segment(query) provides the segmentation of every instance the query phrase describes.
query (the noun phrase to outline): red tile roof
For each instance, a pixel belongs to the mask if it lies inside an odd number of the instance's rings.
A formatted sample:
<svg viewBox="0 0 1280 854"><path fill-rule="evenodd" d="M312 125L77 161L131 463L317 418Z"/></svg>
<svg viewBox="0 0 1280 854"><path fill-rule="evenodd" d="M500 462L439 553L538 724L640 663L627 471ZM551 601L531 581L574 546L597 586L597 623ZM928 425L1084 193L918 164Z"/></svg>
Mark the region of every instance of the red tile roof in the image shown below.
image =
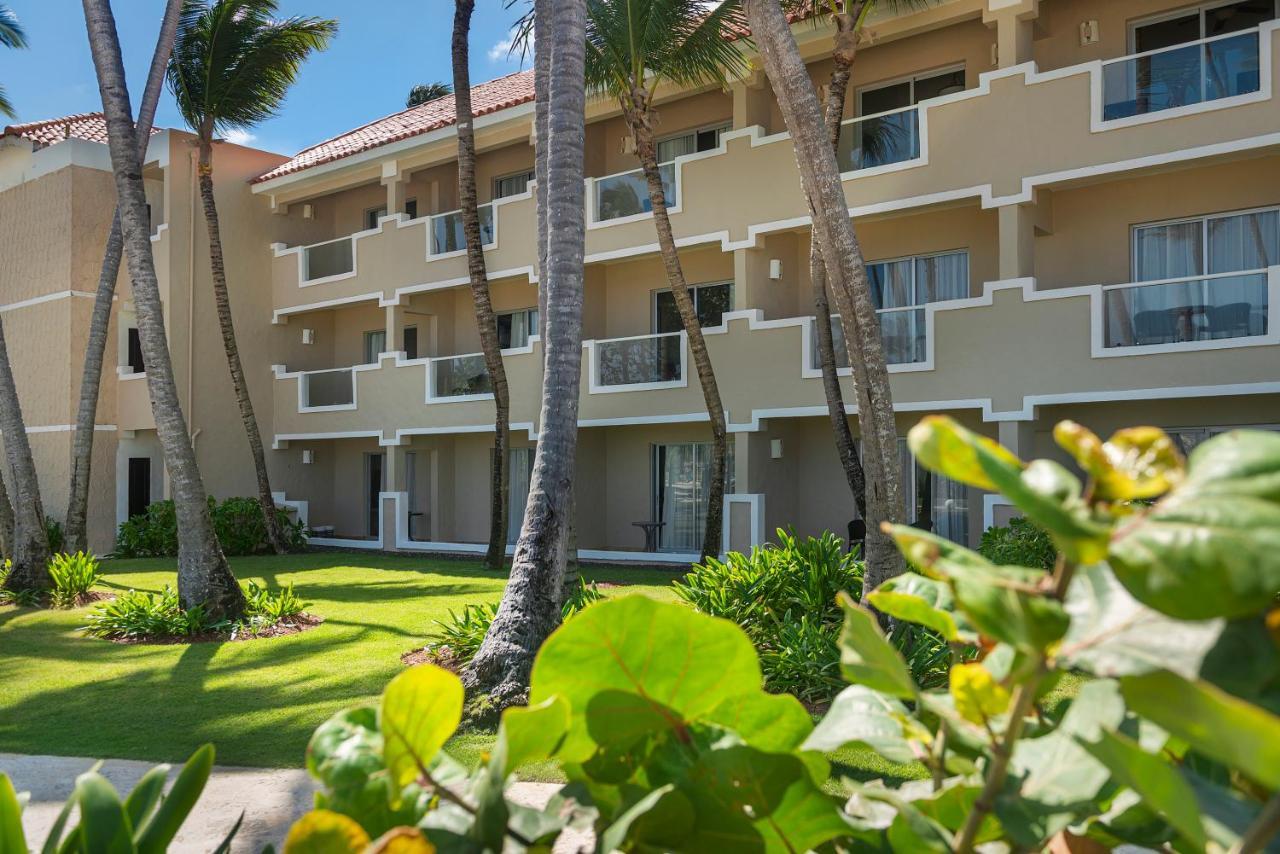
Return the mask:
<svg viewBox="0 0 1280 854"><path fill-rule="evenodd" d="M333 161L387 144L450 126L455 123L455 99L451 94L404 110L305 149L290 160L252 180L258 183ZM488 81L472 88L472 107L474 115L481 116L529 102L534 99L534 79L532 69Z"/></svg>
<svg viewBox="0 0 1280 854"><path fill-rule="evenodd" d="M37 149L49 146L70 138L74 138L102 144L108 143L106 124L103 112L93 112L22 124L5 126L2 136L17 136L30 139ZM152 134L161 132L159 128L152 128Z"/></svg>

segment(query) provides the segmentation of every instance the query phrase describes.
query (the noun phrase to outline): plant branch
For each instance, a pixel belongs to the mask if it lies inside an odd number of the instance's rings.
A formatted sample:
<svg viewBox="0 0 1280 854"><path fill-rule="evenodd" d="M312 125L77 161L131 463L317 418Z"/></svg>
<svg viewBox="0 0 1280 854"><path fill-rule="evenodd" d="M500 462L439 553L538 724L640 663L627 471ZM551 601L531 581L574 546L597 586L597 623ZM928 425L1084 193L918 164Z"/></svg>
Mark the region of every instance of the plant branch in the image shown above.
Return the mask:
<svg viewBox="0 0 1280 854"><path fill-rule="evenodd" d="M1230 854L1250 854L1264 850L1266 845L1280 830L1280 793L1277 793L1266 805L1238 842L1230 850Z"/></svg>

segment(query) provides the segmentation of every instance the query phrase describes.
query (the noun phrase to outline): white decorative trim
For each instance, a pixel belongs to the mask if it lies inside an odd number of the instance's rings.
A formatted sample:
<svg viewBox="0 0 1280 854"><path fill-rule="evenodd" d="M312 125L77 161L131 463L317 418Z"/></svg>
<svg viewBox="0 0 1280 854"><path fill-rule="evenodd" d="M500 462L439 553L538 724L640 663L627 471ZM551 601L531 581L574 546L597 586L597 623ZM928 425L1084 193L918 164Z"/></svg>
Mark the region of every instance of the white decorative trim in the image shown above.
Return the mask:
<svg viewBox="0 0 1280 854"><path fill-rule="evenodd" d="M648 391L688 387L688 348L687 333L683 330L677 333L668 333L595 340L595 339L584 340L581 345L588 353L588 386L589 394L606 394ZM600 367L597 349L599 345L621 342L664 338L679 336L680 344L680 378L676 380L628 384L606 385L600 382Z"/></svg>
<svg viewBox="0 0 1280 854"><path fill-rule="evenodd" d="M1011 507L1015 506L1009 499L1002 495L993 493L987 493L983 495L983 530L985 531L995 525L994 519L995 507L999 506L1006 507Z"/></svg>
<svg viewBox="0 0 1280 854"><path fill-rule="evenodd" d="M130 365L120 365L116 366L117 380L123 382L141 380L145 380L147 375L145 372L135 372Z"/></svg>
<svg viewBox="0 0 1280 854"><path fill-rule="evenodd" d="M57 424L53 425L29 426L25 431L28 435L70 432L74 432L77 426L73 424ZM94 424L94 432L117 432L117 426L112 424Z"/></svg>
<svg viewBox="0 0 1280 854"><path fill-rule="evenodd" d="M724 496L724 512L722 528L722 540L721 555L726 555L730 551L731 529L731 509L733 504L737 503L746 504L750 509L750 522L749 545L753 547L763 545L766 540L764 529L764 504L766 496L762 493L754 494L728 494Z"/></svg>
<svg viewBox="0 0 1280 854"><path fill-rule="evenodd" d="M5 313L42 304L75 298L87 298L92 299L96 298L96 293L74 290L66 290L34 297L8 304L0 305L0 313Z"/></svg>

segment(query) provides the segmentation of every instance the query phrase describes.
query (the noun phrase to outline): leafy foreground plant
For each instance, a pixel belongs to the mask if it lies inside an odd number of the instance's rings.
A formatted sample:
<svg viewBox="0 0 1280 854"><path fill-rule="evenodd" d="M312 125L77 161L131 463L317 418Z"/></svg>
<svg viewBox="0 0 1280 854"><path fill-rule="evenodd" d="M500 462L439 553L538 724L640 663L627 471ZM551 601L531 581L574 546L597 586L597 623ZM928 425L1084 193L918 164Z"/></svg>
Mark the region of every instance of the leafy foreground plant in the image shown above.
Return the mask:
<svg viewBox="0 0 1280 854"><path fill-rule="evenodd" d="M1070 423L1055 433L1090 475L1086 485L1052 462L1022 463L1003 449L945 419L926 419L909 437L916 457L959 481L1003 493L1052 537L1061 554L1052 573L998 564L911 527L892 532L920 573L895 578L867 596L880 611L984 650L981 661L954 664L948 690L922 690L870 612L842 596L841 671L851 683L816 727L795 697L766 693L752 641L739 627L680 606L636 596L598 602L558 629L543 646L532 671L530 705L505 711L493 751L471 772L440 750L460 722L463 689L453 674L429 665L409 669L390 683L379 706L342 711L317 730L308 749L308 769L324 786L315 810L294 825L286 851L361 851L428 843L454 852L549 846L567 827L592 827L598 850L928 851L1039 850L1065 832L1113 846L1125 843L1184 851L1259 851L1280 825L1280 646L1264 622L1280 584L1280 436L1242 431L1202 445L1185 470L1172 443L1158 429L1123 430L1106 443ZM834 780L824 753L863 744L893 762L920 761L932 779L893 786ZM514 805L502 791L520 764L557 760L570 781L542 812ZM1039 701L1068 668L1094 676L1060 717L1036 708ZM836 799L823 788L835 782L847 795ZM1131 502L1165 494L1153 507Z"/></svg>
<svg viewBox="0 0 1280 854"><path fill-rule="evenodd" d="M72 555L64 554L54 554L47 567L53 584L49 600L54 608L73 608L84 604L90 600L89 594L93 586L101 579L102 573L99 561L90 553L78 552Z"/></svg>
<svg viewBox="0 0 1280 854"><path fill-rule="evenodd" d="M1015 517L1005 526L994 526L984 531L977 551L986 559L997 564L1008 564L1052 570L1056 564L1057 552L1052 540L1047 534L1023 517Z"/></svg>
<svg viewBox="0 0 1280 854"><path fill-rule="evenodd" d="M167 795L163 793L170 766L160 765L147 772L123 801L113 786L94 768L78 777L73 791L58 815L41 850L45 852L118 852L122 854L165 851L194 807L207 782L214 760L214 748L206 744L196 751L180 771ZM16 793L10 777L0 772L0 852L25 852L29 850L20 818L28 796ZM230 851L230 844L241 825L239 819L214 851L219 854ZM79 823L67 828L74 807L79 807Z"/></svg>
<svg viewBox="0 0 1280 854"><path fill-rule="evenodd" d="M242 636L256 636L282 624L303 618L308 605L295 594L291 585L279 591L271 591L251 581L242 586L246 600L246 608L240 621L213 620L201 605L182 610L177 592L166 584L160 594L131 590L95 607L88 617L84 631L91 636L111 640L150 641L193 638L210 635L224 634L233 639Z"/></svg>

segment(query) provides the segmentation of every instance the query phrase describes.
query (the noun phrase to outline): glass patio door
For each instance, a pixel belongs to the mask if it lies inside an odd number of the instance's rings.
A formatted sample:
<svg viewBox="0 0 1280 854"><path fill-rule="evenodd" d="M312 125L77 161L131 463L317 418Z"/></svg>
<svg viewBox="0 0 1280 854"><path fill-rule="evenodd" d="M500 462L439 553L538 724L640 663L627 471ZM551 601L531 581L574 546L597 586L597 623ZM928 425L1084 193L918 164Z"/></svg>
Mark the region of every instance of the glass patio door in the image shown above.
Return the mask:
<svg viewBox="0 0 1280 854"><path fill-rule="evenodd" d="M513 448L509 452L508 482L509 486L508 507L508 531L507 538L508 544L515 544L518 539L522 525L530 488L535 448Z"/></svg>
<svg viewBox="0 0 1280 854"><path fill-rule="evenodd" d="M710 442L654 445L655 497L655 510L654 519L663 524L659 531L659 548L664 551L696 553L701 549L709 502L713 448ZM728 472L733 472L733 460L731 452L727 461ZM733 492L731 473L726 488L726 493Z"/></svg>

